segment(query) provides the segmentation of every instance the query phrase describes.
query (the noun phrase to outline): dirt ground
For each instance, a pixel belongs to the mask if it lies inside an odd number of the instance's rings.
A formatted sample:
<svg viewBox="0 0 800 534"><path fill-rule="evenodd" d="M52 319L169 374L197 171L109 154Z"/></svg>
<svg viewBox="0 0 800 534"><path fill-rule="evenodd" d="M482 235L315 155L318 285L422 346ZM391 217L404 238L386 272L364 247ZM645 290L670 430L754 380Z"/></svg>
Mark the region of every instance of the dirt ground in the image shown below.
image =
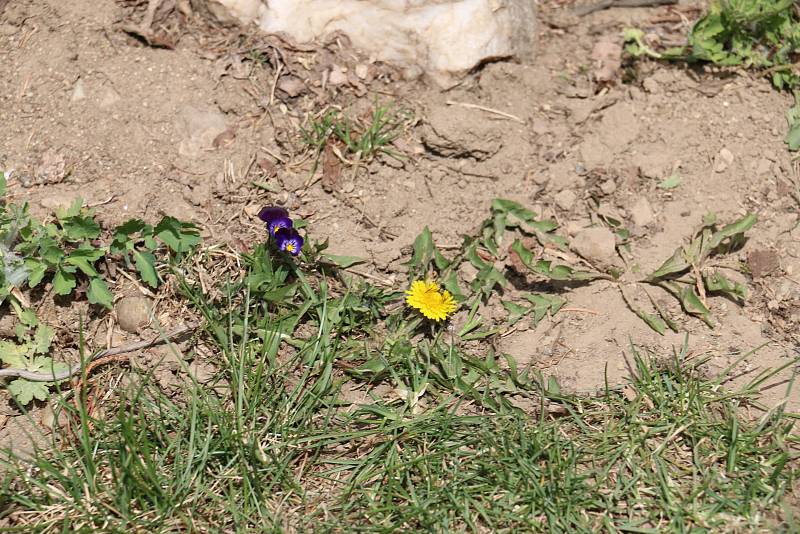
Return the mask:
<svg viewBox="0 0 800 534"><path fill-rule="evenodd" d="M726 264L732 277L747 283L751 292L744 306L716 296L708 299L718 325L712 330L695 318L683 319L692 357L710 355L709 372L719 371L747 351L765 345L739 365L740 381L799 356L797 328L800 324L800 246L796 167L783 142L790 96L773 91L768 81L740 72L718 72L645 62L626 66L619 81L600 88L593 80L592 52L599 41L621 43L621 30L628 25L657 26L678 36L699 13L694 6L604 10L584 17L566 16L562 5L543 4L535 63L493 62L447 92L420 79L414 70L369 63L369 56L352 51L341 36L315 47L302 47L191 21L152 39L153 47L122 30L143 16L134 3L105 0L14 0L0 14L0 169L13 170L9 197L30 202L33 213L43 217L80 196L96 208L98 219L108 226L135 216L154 222L164 213L201 224L208 241L245 251L263 232L255 214L262 205L280 202L308 220L310 235L329 239L331 253L368 257L360 272L400 289L406 283L402 265L417 234L427 225L445 250L460 244L462 235L473 233L496 196L516 200L559 222L570 236L596 223L600 214L614 216L632 231L629 263L651 272L698 228L705 213L712 211L724 222L754 211L759 219L743 249ZM612 284L599 283L566 291L568 309L532 328L519 325L498 339L499 349L556 377L565 389L585 390L624 380L632 342L665 355L681 346L685 333L658 335L630 312ZM394 147L411 157L401 163L386 157L344 173L336 184L324 184L312 174L312 157L302 150L298 132L306 117L334 104L358 114L375 101L398 103L416 116ZM63 309L47 304L44 318L58 328L58 347L74 351L80 306ZM788 369L763 394L770 405L784 398ZM124 341L126 334L101 331L95 342ZM684 180L667 191L657 185L673 173ZM134 290L122 278L113 288L117 297ZM2 402L0 421L17 414L10 403ZM800 391L788 400L791 409L800 409ZM502 309L486 309L486 315L502 318ZM0 433L8 441L12 431L9 424Z"/></svg>

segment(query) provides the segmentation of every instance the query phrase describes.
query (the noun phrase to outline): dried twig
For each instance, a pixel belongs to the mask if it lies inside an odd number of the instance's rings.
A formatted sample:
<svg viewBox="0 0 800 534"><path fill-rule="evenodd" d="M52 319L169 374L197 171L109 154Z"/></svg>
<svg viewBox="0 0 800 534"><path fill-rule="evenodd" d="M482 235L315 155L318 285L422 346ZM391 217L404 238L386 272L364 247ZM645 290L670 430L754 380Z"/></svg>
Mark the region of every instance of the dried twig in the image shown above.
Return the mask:
<svg viewBox="0 0 800 534"><path fill-rule="evenodd" d="M524 120L515 115L491 108L475 104L453 101L448 100L446 103L448 105L456 105L471 109L476 109L499 116L508 119L513 120L522 124L526 124Z"/></svg>
<svg viewBox="0 0 800 534"><path fill-rule="evenodd" d="M575 8L573 12L578 16L584 16L599 11L614 7L628 8L633 7L652 7L666 5L673 5L679 2L676 0L602 0L596 3Z"/></svg>
<svg viewBox="0 0 800 534"><path fill-rule="evenodd" d="M0 378L14 378L18 377L37 382L59 382L81 373L85 367L87 372L98 365L119 359L110 357L130 353L168 342L172 339L193 331L197 328L198 324L184 324L151 340L144 340L133 343L99 351L90 359L82 363L76 363L67 370L59 372L33 372L26 369L14 368L0 369Z"/></svg>

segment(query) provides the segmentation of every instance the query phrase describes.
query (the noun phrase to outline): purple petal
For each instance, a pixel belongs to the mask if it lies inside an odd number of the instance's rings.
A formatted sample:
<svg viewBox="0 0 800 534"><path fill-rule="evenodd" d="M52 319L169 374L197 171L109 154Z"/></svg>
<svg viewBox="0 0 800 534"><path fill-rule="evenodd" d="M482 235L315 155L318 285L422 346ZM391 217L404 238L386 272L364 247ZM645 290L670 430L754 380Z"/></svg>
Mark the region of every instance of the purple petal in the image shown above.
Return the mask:
<svg viewBox="0 0 800 534"><path fill-rule="evenodd" d="M293 227L293 223L291 219L285 216L281 216L283 217L278 217L268 222L267 227L269 234L275 236L279 230L284 229L289 229Z"/></svg>
<svg viewBox="0 0 800 534"><path fill-rule="evenodd" d="M276 244L279 250L286 252L294 256L298 256L304 243L303 237L293 228L279 228L275 234Z"/></svg>
<svg viewBox="0 0 800 534"><path fill-rule="evenodd" d="M288 218L288 211L282 207L274 206L268 206L262 208L259 213L258 216L261 220L269 224L272 221L279 218Z"/></svg>

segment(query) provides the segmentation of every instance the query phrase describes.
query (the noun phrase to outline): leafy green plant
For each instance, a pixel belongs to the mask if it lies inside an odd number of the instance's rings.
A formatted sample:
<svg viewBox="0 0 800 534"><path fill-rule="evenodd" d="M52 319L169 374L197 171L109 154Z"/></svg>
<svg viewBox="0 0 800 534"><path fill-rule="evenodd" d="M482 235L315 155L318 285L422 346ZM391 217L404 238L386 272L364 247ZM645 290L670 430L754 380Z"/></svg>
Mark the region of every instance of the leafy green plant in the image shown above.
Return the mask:
<svg viewBox="0 0 800 534"><path fill-rule="evenodd" d="M197 228L192 224L180 221L170 216L166 216L154 227L138 219L129 220L116 228L113 232L109 252L113 254L120 255L128 268L134 266L143 281L153 288L157 288L160 283L160 279L157 270L157 252L161 248L159 242L163 243L176 259L180 259L200 243L201 239Z"/></svg>
<svg viewBox="0 0 800 534"><path fill-rule="evenodd" d="M740 66L758 70L770 78L776 89L789 89L795 94L800 86L800 75L795 70L797 53L800 49L800 16L792 0L719 0L712 3L707 11L693 26L688 35L686 46L657 51L645 43L644 33L641 29L629 28L625 30L626 51L634 57L647 56L657 59L693 62L707 62L722 66ZM790 127L785 141L793 151L800 148L800 123L796 104L786 116Z"/></svg>
<svg viewBox="0 0 800 534"><path fill-rule="evenodd" d="M106 259L109 253L120 255L128 267L134 264L143 281L154 288L158 286L159 280L156 268L156 252L165 246L170 256L180 260L200 242L199 232L194 225L166 216L154 227L139 220L132 220L122 224L112 232L111 246L102 245L99 241L102 231L90 210L78 198L68 209L57 209L55 222L44 224L30 217L27 204L6 204L0 208L0 249L4 263L1 297L7 297L12 286L20 287L25 281L30 288L38 287L45 279L52 279L54 294L63 296L73 294L82 276L86 281L86 292L89 302L112 308L113 296L97 267L98 262Z"/></svg>
<svg viewBox="0 0 800 534"><path fill-rule="evenodd" d="M729 279L720 270L709 265L711 258L728 254L738 249L745 242L745 234L756 222L755 215L748 215L720 228L713 214L706 216L702 226L687 245L682 246L654 272L647 277L633 281L623 281L621 269L609 266L606 272L570 264L558 259L568 247L568 240L557 233L558 224L550 220L539 220L533 212L510 200L494 199L491 206L491 215L481 224L478 237L465 237L462 247L453 259L446 259L435 246L430 230L425 228L415 240L412 257L408 264L410 280L433 276L469 310L468 320L459 332L462 339L477 339L496 333L497 329L478 328L484 324L477 313L479 302L485 302L508 287L509 265L554 284L587 284L599 280L615 283L629 308L652 328L662 335L668 328L677 331L677 324L643 287L649 285L659 287L675 297L685 312L713 326L711 312L707 304L707 295L719 294L741 304L747 296L747 288L742 284ZM502 299L502 304L508 313L507 327L528 316L534 327L545 315L558 313L566 301L560 296L544 292L537 293L523 292L519 300ZM619 221L608 218L604 220L617 236L618 248L630 250L629 234ZM460 287L457 274L460 266L467 261L477 271L468 288ZM643 291L653 306L653 312L646 311L636 304L630 293L631 286ZM548 254L549 250L558 251L556 255ZM514 241L507 245L510 236ZM538 252L531 250L536 245Z"/></svg>
<svg viewBox="0 0 800 534"><path fill-rule="evenodd" d="M15 303L14 309L19 319L17 327L17 343L7 340L0 340L0 361L9 366L33 372L51 372L55 373L67 370L68 366L61 362L54 362L51 357L47 357L55 333L53 329L45 324L40 322L32 310L23 310ZM48 388L54 383L32 381L22 378L17 378L8 383L8 390L20 405L28 405L34 398L43 402L49 398Z"/></svg>

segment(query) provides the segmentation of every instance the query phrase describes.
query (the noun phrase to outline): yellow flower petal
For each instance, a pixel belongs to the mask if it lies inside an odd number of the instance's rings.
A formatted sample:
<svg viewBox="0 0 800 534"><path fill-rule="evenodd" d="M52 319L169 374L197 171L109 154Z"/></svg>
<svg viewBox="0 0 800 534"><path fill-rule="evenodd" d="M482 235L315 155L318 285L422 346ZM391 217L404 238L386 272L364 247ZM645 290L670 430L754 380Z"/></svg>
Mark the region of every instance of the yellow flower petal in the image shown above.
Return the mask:
<svg viewBox="0 0 800 534"><path fill-rule="evenodd" d="M409 306L419 310L426 318L437 321L443 320L456 310L457 306L451 294L447 290L440 291L438 284L432 281L413 281L410 289L406 291L406 302Z"/></svg>

